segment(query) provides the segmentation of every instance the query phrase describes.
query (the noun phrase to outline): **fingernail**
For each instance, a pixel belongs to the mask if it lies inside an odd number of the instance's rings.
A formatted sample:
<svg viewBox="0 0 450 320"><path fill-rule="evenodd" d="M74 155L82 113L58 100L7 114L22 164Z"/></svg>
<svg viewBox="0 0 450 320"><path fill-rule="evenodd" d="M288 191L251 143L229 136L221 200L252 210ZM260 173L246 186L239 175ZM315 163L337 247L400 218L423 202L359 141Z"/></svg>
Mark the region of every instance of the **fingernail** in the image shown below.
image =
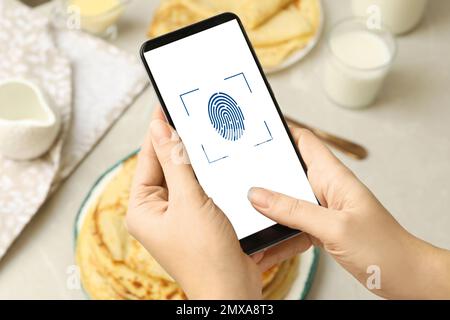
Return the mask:
<svg viewBox="0 0 450 320"><path fill-rule="evenodd" d="M256 206L263 209L264 208L269 208L273 197L273 193L271 191L261 188L256 188L254 187L249 190L248 195L248 199Z"/></svg>
<svg viewBox="0 0 450 320"><path fill-rule="evenodd" d="M153 120L150 126L152 138L158 145L161 145L165 143L170 140L172 132L171 131L170 127L164 121L160 120Z"/></svg>

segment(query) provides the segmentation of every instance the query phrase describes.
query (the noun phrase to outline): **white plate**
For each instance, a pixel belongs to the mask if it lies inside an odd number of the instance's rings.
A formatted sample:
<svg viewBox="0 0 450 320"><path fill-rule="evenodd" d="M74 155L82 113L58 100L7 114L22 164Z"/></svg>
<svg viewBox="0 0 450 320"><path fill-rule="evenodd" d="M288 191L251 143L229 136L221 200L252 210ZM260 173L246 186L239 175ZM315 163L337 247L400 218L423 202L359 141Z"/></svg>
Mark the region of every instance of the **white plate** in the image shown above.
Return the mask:
<svg viewBox="0 0 450 320"><path fill-rule="evenodd" d="M290 67L294 64L303 59L317 44L322 34L324 27L324 19L325 17L323 7L322 0L319 0L320 19L320 23L315 35L308 43L306 46L292 53L279 65L275 67L269 68L264 68L264 72L267 74L272 74L280 71Z"/></svg>
<svg viewBox="0 0 450 320"><path fill-rule="evenodd" d="M285 299L290 300L295 300L304 299L308 293L312 283L317 266L319 255L319 250L316 248L311 248L300 256L298 275ZM133 156L138 152L136 151L131 154L117 163L101 175L94 184L83 201L76 217L74 227L74 231L75 249L78 234L81 229L84 219L89 211L90 207L95 204L97 197L101 195L108 182L112 180L122 167L124 161ZM89 295L85 292L87 297Z"/></svg>

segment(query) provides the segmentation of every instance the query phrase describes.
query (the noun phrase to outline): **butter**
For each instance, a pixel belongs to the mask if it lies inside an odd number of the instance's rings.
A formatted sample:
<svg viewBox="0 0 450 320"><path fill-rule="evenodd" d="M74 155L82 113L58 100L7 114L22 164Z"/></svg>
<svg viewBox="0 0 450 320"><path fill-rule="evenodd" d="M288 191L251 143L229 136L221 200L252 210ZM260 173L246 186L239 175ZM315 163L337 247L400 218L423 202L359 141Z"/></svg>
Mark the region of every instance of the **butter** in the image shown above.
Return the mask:
<svg viewBox="0 0 450 320"><path fill-rule="evenodd" d="M78 7L82 16L94 16L103 14L121 5L120 4L119 0L71 0L70 3L72 5Z"/></svg>
<svg viewBox="0 0 450 320"><path fill-rule="evenodd" d="M123 5L121 0L70 0L69 5L76 8L80 15L81 27L84 30L97 35L104 35L113 28L123 11Z"/></svg>

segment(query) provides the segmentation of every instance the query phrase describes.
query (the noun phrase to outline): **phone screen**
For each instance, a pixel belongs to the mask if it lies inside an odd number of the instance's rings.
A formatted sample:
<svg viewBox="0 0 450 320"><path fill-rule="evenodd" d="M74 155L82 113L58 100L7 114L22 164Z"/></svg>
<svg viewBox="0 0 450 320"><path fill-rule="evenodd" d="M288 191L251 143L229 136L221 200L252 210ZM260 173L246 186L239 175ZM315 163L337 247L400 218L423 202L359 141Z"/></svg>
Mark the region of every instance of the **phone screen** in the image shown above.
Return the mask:
<svg viewBox="0 0 450 320"><path fill-rule="evenodd" d="M277 110L276 106L260 72L237 20L232 20L151 50L143 54L169 114L186 148L189 158L199 182L205 191L223 211L227 215L240 239L272 226L275 222L265 217L253 208L247 198L249 187L262 187L315 203L317 202L297 154ZM184 158L174 151L174 157L181 157L180 162Z"/></svg>

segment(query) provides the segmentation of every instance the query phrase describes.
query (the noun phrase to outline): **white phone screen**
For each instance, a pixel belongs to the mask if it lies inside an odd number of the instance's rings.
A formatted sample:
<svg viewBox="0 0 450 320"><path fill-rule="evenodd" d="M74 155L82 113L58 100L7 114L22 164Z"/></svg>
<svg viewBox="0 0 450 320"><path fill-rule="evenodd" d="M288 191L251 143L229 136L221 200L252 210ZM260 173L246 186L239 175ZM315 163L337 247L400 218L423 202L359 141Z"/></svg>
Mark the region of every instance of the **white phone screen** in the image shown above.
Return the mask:
<svg viewBox="0 0 450 320"><path fill-rule="evenodd" d="M295 150L279 116L275 105L251 53L237 20L232 20L225 23L146 52L145 57L164 102L186 149L197 178L205 191L223 211L227 215L240 239L272 226L274 222L257 212L251 205L247 198L247 193L250 187L263 187L315 203L317 202ZM179 153L174 152L174 158Z"/></svg>

